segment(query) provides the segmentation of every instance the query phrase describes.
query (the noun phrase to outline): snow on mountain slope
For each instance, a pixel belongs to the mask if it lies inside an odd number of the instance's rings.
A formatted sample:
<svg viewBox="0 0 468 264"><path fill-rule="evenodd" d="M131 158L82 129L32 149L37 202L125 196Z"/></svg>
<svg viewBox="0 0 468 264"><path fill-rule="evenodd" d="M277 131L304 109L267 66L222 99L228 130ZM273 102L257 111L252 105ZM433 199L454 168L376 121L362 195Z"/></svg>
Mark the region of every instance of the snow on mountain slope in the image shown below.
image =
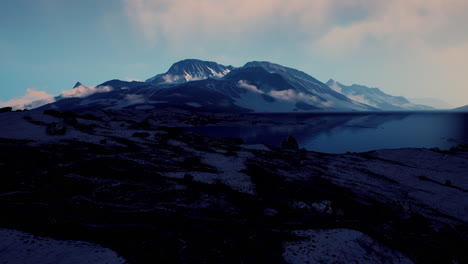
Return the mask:
<svg viewBox="0 0 468 264"><path fill-rule="evenodd" d="M331 78L326 84L331 88L337 92L341 93L349 98L354 100L374 107L383 110L429 110L433 108L423 105L418 105L412 103L404 97L400 96L394 96L384 93L380 89L376 88L370 88L365 86L354 84L350 86L347 86L335 81Z"/></svg>
<svg viewBox="0 0 468 264"><path fill-rule="evenodd" d="M159 74L145 81L153 84L170 83L172 84L177 83L182 83L197 80L201 80L209 78L216 78L218 79L223 77L232 70L235 68L232 66L227 66L221 65L215 62L208 61L204 61L193 59L187 59L173 64L167 72L163 74Z"/></svg>
<svg viewBox="0 0 468 264"><path fill-rule="evenodd" d="M111 80L95 87L87 87L79 83L72 90L64 92L60 97L61 101L67 98L71 99L44 107L68 110L76 108L89 108L118 109L127 108L150 109L168 107L196 108L202 110L268 112L346 111L405 110L429 110L433 108L422 105L413 104L405 98L387 94L376 88L370 88L358 85L347 86L331 80L326 84L301 71L265 61L254 61L246 63L243 67L224 66L214 62L189 59L174 63L166 73L157 75L144 82L129 82L117 80Z"/></svg>
<svg viewBox="0 0 468 264"><path fill-rule="evenodd" d="M267 62L252 62L241 68L227 67L216 63L197 60L184 60L173 65L166 74L158 75L145 82L128 82L117 80L112 80L90 88L77 84L75 88L62 94L62 100L50 105L43 107L43 109L58 109L67 110L81 108L114 109L130 108L145 109L151 109L170 106L194 108L205 110L236 111L249 112L275 112L318 111L322 110L333 111L358 111L375 110L371 107L355 102L336 92L312 77L300 71Z"/></svg>
<svg viewBox="0 0 468 264"><path fill-rule="evenodd" d="M454 106L438 98L425 97L423 98L408 98L410 102L420 105L425 105L436 108L437 109L450 109L454 108Z"/></svg>
<svg viewBox="0 0 468 264"><path fill-rule="evenodd" d="M293 89L282 89L287 91L276 93L284 98L294 98L298 99L306 97L313 100L308 100L304 103L311 104L316 109L343 110L366 111L377 110L374 108L362 103L351 100L345 96L331 89L326 85L309 75L301 71L265 61L254 61L246 64L242 68L251 68L260 67L272 74L276 74L282 77ZM306 111L311 109L302 109Z"/></svg>
<svg viewBox="0 0 468 264"><path fill-rule="evenodd" d="M454 111L467 112L468 112L468 105L467 105L453 109Z"/></svg>

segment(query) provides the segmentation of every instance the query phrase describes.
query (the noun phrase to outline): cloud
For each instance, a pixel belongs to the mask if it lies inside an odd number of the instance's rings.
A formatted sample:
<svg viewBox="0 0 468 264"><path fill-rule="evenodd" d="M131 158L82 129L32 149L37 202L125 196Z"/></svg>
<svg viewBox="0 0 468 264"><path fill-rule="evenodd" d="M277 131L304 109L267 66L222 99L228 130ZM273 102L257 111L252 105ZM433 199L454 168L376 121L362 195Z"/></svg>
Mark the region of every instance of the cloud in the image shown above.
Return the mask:
<svg viewBox="0 0 468 264"><path fill-rule="evenodd" d="M4 102L0 101L0 107L11 107L16 110L17 109L30 109L38 107L55 101L54 96L44 91L39 91L33 88L28 88L25 95L19 98L12 99L8 101Z"/></svg>
<svg viewBox="0 0 468 264"><path fill-rule="evenodd" d="M317 97L299 92L299 93L291 89L287 89L289 90L280 90L282 91L273 90L269 92L269 95L276 98L288 101L301 101L314 104L320 101Z"/></svg>
<svg viewBox="0 0 468 264"><path fill-rule="evenodd" d="M124 100L127 101L129 102L127 103L135 104L144 103L146 100L144 95L138 94L126 94Z"/></svg>
<svg viewBox="0 0 468 264"><path fill-rule="evenodd" d="M331 89L339 93L342 93L342 88L335 82L330 86L329 86Z"/></svg>
<svg viewBox="0 0 468 264"><path fill-rule="evenodd" d="M282 91L273 90L269 92L269 95L273 97L278 99L283 100L294 102L304 102L313 105L320 106L324 108L329 108L333 107L333 103L329 101L322 101L315 96L307 94L301 92L297 92L291 89L287 89L289 90L280 90Z"/></svg>
<svg viewBox="0 0 468 264"><path fill-rule="evenodd" d="M125 81L130 82L134 81L138 82L142 82L144 80L138 79L137 79L129 77L125 77Z"/></svg>
<svg viewBox="0 0 468 264"><path fill-rule="evenodd" d="M435 48L444 49L450 46L468 42L468 15L468 1L464 0L316 0L291 0L286 4L281 0L128 0L121 0L125 13L133 27L152 45L163 42L173 49L186 50L189 42L193 52L202 49L211 49L218 44L228 50L268 44L268 50L277 45L280 49L288 39L289 44L303 49L298 51L309 55L340 58L357 50L364 53L369 46L385 49L417 49L422 46L430 46Z"/></svg>
<svg viewBox="0 0 468 264"><path fill-rule="evenodd" d="M468 21L466 14L468 4L467 0L345 0L291 0L286 4L281 0L161 0L122 0L125 12L132 24L148 41L155 42L166 40L171 42L183 40L193 40L193 36L204 38L221 38L223 42L230 40L246 40L246 36L255 36L255 41L266 34L279 35L286 35L309 44L317 43L320 48L343 49L355 48L368 38L375 38L396 41L416 39L437 45L441 45L468 38L466 25Z"/></svg>
<svg viewBox="0 0 468 264"><path fill-rule="evenodd" d="M375 86L381 86L393 93L413 96L424 95L443 98L455 104L461 104L468 90L457 88L456 80L464 77L463 70L468 68L468 15L468 0L291 0L286 3L280 0L121 0L126 17L134 30L149 47L159 45L176 54L194 54L201 56L220 57L228 63L258 55L262 59L272 59L285 62L293 61L311 74L322 74L321 78L327 78L325 69L342 81L370 83ZM324 62L322 67L315 66Z"/></svg>
<svg viewBox="0 0 468 264"><path fill-rule="evenodd" d="M113 90L113 87L107 86L89 87L82 85L79 86L74 88L70 90L64 91L61 93L61 97L66 98L72 98L77 97L81 98L89 96L95 93L98 93L109 92Z"/></svg>
<svg viewBox="0 0 468 264"><path fill-rule="evenodd" d="M264 94L264 92L260 90L254 85L249 84L247 81L243 80L239 80L238 82L238 86L241 88L243 88L250 91L261 94Z"/></svg>
<svg viewBox="0 0 468 264"><path fill-rule="evenodd" d="M369 42L385 47L395 47L393 48L429 46L442 49L454 45L468 41L468 30L466 26L468 19L466 12L468 9L468 2L463 0L394 0L381 2L374 9L374 13L366 19L349 25L340 25L336 24L325 33L317 42L316 48L340 55L348 51L365 46Z"/></svg>
<svg viewBox="0 0 468 264"><path fill-rule="evenodd" d="M363 95L347 95L347 97L351 99L360 103L361 103L375 107L379 108L378 107L377 105L372 103Z"/></svg>
<svg viewBox="0 0 468 264"><path fill-rule="evenodd" d="M243 39L247 35L258 34L262 35L272 30L291 29L296 28L303 33L309 33L319 29L325 23L330 5L337 4L340 0L317 0L313 1L301 0L291 0L286 4L280 0L225 0L221 1L217 0L123 0L125 12L134 27L150 42L157 43L168 39L173 44L178 44L174 41L189 40L194 36L214 38L222 36L223 41ZM349 2L360 2L355 0Z"/></svg>

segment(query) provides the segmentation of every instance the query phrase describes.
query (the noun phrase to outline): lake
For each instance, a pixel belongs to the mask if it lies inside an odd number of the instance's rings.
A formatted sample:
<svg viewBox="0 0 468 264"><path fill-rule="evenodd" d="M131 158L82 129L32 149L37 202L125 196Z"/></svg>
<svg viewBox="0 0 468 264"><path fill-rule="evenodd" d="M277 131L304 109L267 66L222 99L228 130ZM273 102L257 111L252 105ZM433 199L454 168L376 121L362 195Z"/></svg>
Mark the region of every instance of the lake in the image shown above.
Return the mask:
<svg viewBox="0 0 468 264"><path fill-rule="evenodd" d="M236 137L241 138L248 144L255 144L262 143L276 146L280 146L283 139L290 135L294 136L301 147L309 150L328 153L363 152L378 149L413 148L437 148L445 150L462 143L468 143L468 114L464 113L431 112L403 113L368 113L286 114L266 114L250 115L249 122L243 125L205 126L190 128L191 131L208 136Z"/></svg>

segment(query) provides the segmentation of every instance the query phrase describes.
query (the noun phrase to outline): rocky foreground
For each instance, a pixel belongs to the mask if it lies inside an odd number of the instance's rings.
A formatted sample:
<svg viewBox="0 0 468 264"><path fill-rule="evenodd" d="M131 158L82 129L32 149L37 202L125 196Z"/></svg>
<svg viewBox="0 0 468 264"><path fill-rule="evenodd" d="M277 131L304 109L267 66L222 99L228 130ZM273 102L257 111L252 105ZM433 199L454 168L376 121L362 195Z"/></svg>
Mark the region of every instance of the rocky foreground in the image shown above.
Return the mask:
<svg viewBox="0 0 468 264"><path fill-rule="evenodd" d="M394 263L468 263L468 148L463 146L446 151L423 149L384 150L336 155L261 145L246 145L239 139L205 137L189 132L180 127L224 123L251 122L253 117L203 114L196 114L185 111L115 111L79 113L64 113L50 110L0 113L0 229L0 263L21 263L20 258L36 263L84 263L98 260L102 263Z"/></svg>

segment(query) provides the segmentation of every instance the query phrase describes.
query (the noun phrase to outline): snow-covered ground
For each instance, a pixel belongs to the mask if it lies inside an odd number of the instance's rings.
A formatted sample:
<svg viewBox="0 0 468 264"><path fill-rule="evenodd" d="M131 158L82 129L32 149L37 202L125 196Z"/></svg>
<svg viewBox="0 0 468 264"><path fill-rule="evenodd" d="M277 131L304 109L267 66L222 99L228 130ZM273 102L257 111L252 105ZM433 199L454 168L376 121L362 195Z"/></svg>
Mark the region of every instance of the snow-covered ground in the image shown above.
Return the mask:
<svg viewBox="0 0 468 264"><path fill-rule="evenodd" d="M283 243L284 251L283 256L286 262L293 264L309 264L322 263L345 264L351 263L362 264L381 264L409 264L413 263L411 260L398 251L389 248L361 232L349 229L334 229L312 230L299 230L291 232L296 235L302 238L298 240Z"/></svg>
<svg viewBox="0 0 468 264"><path fill-rule="evenodd" d="M178 141L171 140L169 144L184 148L185 151L192 153L200 157L202 163L209 165L215 168L216 172L211 173L209 172L189 172L193 176L193 180L200 182L209 184L220 183L224 184L236 191L254 195L255 193L255 186L250 177L240 171L246 169L244 164L247 158L253 158L252 153L244 151L238 152L236 156L227 156L217 153L208 153L195 150L186 144ZM186 172L167 172L163 174L168 177L183 178ZM258 146L254 146L254 148L259 148Z"/></svg>
<svg viewBox="0 0 468 264"><path fill-rule="evenodd" d="M337 185L352 189L355 193L373 197L385 203L401 203L408 204L413 212L424 213L433 217L440 217L439 213L434 213L434 209L438 212L468 222L468 204L460 201L467 201L468 179L468 153L464 152L456 153L446 153L423 149L398 149L396 150L377 150L366 154L348 155L338 155L328 160L328 169L323 175Z"/></svg>
<svg viewBox="0 0 468 264"><path fill-rule="evenodd" d="M56 240L51 238L38 236L25 232L9 229L0 228L0 263L5 264L81 264L89 263L110 264L121 264L126 262L123 258L119 256L113 251L96 244L81 241L65 240Z"/></svg>
<svg viewBox="0 0 468 264"><path fill-rule="evenodd" d="M271 233L293 234L299 237L279 241L284 249L283 256L288 263L413 263L405 255L387 246L384 241L430 241L428 248L440 248L448 243L457 253L457 242L450 244L453 238L465 241L464 228L468 220L468 151L462 147L458 150L446 151L415 149L378 150L365 153L329 154L307 151L284 150L259 144L247 145L236 139L203 137L176 127L202 124L217 119L225 122L221 115L209 117L185 112L160 112L143 111L109 111L95 113L103 120L99 121L77 117L78 125L68 125L65 135L51 135L46 132L47 124L64 122L64 118L46 115L38 111L0 114L0 142L6 146L0 166L8 171L11 179L26 176L40 177L51 174L48 166L33 172L26 171L12 161L25 158L34 166L43 166L32 162L39 156L23 157L29 149L40 150L51 155L50 165L55 162L54 155L64 149L81 155L66 157L56 177L73 185L82 182L94 188L92 195L78 186L76 191L89 202L94 210L104 205L112 213L116 207L127 213L133 222L139 223L141 216L146 214L150 219L181 210L171 220L179 220L178 216L195 217L201 226L212 226L206 219L225 222L225 208L230 208L236 217L235 223L268 222L266 226L273 227ZM125 263L116 253L95 244L77 241L62 241L40 237L14 230L0 229L0 263ZM26 193L24 184L6 186L5 193L0 194L4 202L13 206L20 195L34 200L42 196L31 196L39 188L46 188L33 182ZM416 215L422 230L416 230L414 236L405 234L406 229L397 225ZM369 232L349 229L348 220L382 233L383 240ZM309 229L321 225L322 218L330 221L334 229ZM203 213L213 211L213 201L227 204L213 215ZM445 229L451 231L449 239L439 239L437 231ZM182 235L184 241L192 239L192 233L183 234L174 229L173 234ZM63 201L67 202L76 198L63 191ZM420 252L400 248L412 258ZM245 125L253 119L230 119ZM93 161L104 162L103 169L97 169ZM278 130L291 125L278 123ZM375 223L366 221L368 216L376 218ZM390 215L379 216L380 208ZM233 190L228 192L218 185L227 186ZM31 142L13 142L9 140L30 140ZM268 122L256 116L260 124ZM464 259L457 254L452 260ZM200 196L187 197L193 192ZM198 238L190 241L198 244ZM249 225L250 230L258 230Z"/></svg>

